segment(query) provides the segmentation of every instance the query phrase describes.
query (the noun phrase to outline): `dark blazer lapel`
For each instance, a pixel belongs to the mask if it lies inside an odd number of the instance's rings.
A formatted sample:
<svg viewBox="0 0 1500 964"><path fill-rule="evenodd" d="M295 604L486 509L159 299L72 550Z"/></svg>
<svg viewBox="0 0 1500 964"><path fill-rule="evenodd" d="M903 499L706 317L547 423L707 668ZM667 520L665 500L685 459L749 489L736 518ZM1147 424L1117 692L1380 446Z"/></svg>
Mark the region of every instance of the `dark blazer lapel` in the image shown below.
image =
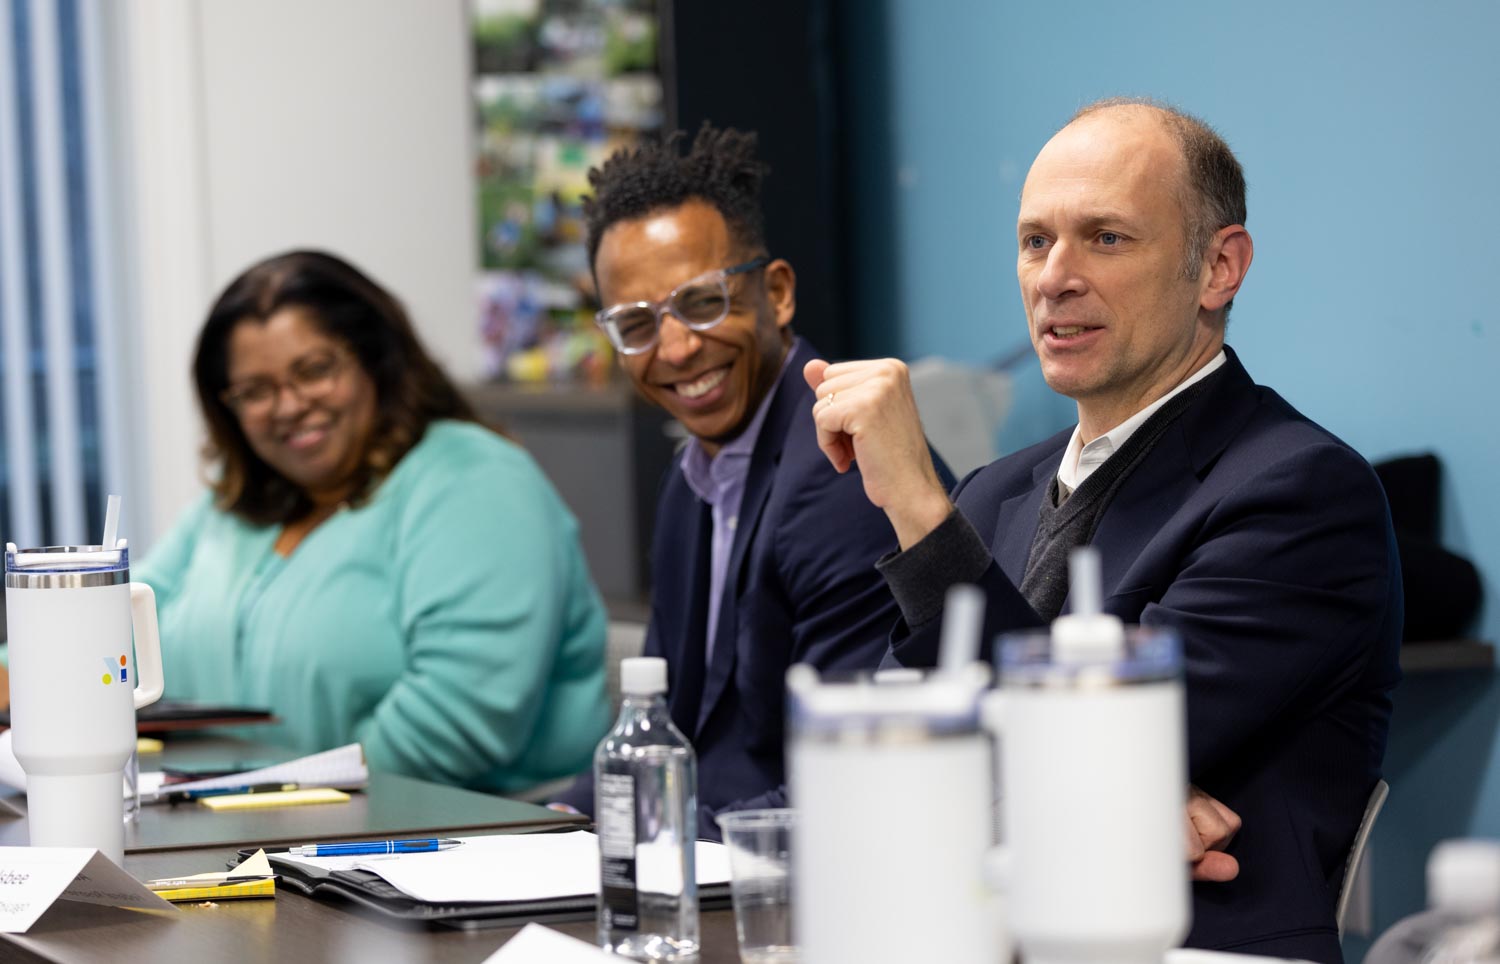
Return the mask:
<svg viewBox="0 0 1500 964"><path fill-rule="evenodd" d="M732 678L738 654L738 602L748 550L755 538L772 486L790 424L799 415L810 418L814 397L802 378L801 369L815 354L807 342L799 342L784 367L752 453L724 584L724 597L720 604L712 661L706 671L703 695L694 732L703 726Z"/></svg>
<svg viewBox="0 0 1500 964"><path fill-rule="evenodd" d="M1042 501L1057 470L1061 452L1048 454L1033 469L1033 484L1030 489L1005 501L999 509L995 531L990 541L994 548L994 557L1009 580L1016 586L1020 586L1039 522Z"/></svg>
<svg viewBox="0 0 1500 964"><path fill-rule="evenodd" d="M1233 352L1226 347L1226 364L1210 378L1202 393L1166 432L1146 458L1123 483L1101 520L1093 540L1101 555L1102 579L1106 596L1140 589L1129 571L1130 563L1142 556L1141 548L1178 512L1201 483L1204 474L1237 433L1255 407L1256 397L1253 383Z"/></svg>
<svg viewBox="0 0 1500 964"><path fill-rule="evenodd" d="M1201 476L1240 432L1259 404L1259 391L1233 350L1225 345L1226 362L1219 371L1210 376L1212 383L1206 386L1202 397L1184 413L1180 421L1188 452L1195 473Z"/></svg>
<svg viewBox="0 0 1500 964"><path fill-rule="evenodd" d="M1121 485L1101 518L1091 544L1100 552L1102 586L1106 600L1112 595L1137 589L1129 575L1129 567L1143 556L1142 548L1180 509L1200 483L1194 472L1183 425L1179 422L1168 427L1153 449ZM1064 611L1070 611L1070 598L1064 602Z"/></svg>
<svg viewBox="0 0 1500 964"><path fill-rule="evenodd" d="M673 481L683 489L680 504L686 508L679 519L662 521L676 528L680 549L667 556L679 561L680 567L654 588L657 599L682 599L685 605L668 614L657 610L654 617L666 621L660 636L664 640L681 640L680 652L667 652L671 682L668 699L671 716L679 728L689 734L695 723L703 689L709 590L710 586L712 525L711 508L696 497L681 478ZM680 473L680 468L674 464L670 471Z"/></svg>

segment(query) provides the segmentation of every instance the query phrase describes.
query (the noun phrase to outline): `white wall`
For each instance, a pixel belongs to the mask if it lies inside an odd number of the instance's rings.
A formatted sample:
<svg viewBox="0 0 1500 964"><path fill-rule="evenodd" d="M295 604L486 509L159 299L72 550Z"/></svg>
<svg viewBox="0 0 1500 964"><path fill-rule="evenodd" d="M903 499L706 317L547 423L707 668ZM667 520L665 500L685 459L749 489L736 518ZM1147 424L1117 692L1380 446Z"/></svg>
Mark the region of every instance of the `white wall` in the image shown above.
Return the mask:
<svg viewBox="0 0 1500 964"><path fill-rule="evenodd" d="M125 102L132 142L132 198L142 377L138 403L145 425L135 450L146 457L148 495L133 529L138 547L155 539L201 489L198 453L203 434L190 391L189 365L197 330L215 293L251 262L292 247L321 247L347 257L403 298L428 346L460 380L477 374L473 295L477 259L471 132L469 22L464 0L140 0L117 9L129 66Z"/></svg>

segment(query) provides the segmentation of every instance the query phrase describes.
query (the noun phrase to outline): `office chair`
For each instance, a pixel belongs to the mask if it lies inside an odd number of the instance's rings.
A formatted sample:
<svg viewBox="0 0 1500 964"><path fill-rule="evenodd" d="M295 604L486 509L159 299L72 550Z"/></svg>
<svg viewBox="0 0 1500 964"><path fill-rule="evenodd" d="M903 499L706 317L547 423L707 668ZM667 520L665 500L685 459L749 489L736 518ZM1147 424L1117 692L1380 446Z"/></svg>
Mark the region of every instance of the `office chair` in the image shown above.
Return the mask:
<svg viewBox="0 0 1500 964"><path fill-rule="evenodd" d="M1389 784L1382 779L1377 782L1369 798L1366 809L1349 854L1336 907L1336 919L1340 937L1343 936L1345 918L1368 839L1375 822L1389 793Z"/></svg>
<svg viewBox="0 0 1500 964"><path fill-rule="evenodd" d="M611 619L607 626L606 647L606 690L613 713L617 712L622 700L620 677L620 663L622 659L641 656L644 647L646 628L644 624Z"/></svg>
<svg viewBox="0 0 1500 964"><path fill-rule="evenodd" d="M640 656L644 646L646 626L639 623L612 620L608 623L606 638L606 692L611 704L612 713L618 712L622 697L621 693L619 665L621 658ZM506 795L514 799L536 803L545 803L554 799L572 784L574 777L567 777Z"/></svg>

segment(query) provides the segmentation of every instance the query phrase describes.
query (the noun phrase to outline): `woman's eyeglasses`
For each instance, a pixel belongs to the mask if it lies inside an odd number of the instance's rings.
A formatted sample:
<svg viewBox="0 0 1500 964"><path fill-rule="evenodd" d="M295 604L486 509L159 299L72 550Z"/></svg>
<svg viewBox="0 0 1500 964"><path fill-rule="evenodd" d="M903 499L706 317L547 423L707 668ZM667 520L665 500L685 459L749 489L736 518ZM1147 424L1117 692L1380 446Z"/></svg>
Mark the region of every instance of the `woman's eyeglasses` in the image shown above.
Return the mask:
<svg viewBox="0 0 1500 964"><path fill-rule="evenodd" d="M241 418L261 418L268 415L274 410L283 388L290 388L296 396L304 402L317 401L329 395L337 385L339 377L350 359L337 351L300 360L293 364L284 380L256 379L231 386L220 393L220 399Z"/></svg>
<svg viewBox="0 0 1500 964"><path fill-rule="evenodd" d="M673 289L661 302L644 301L616 304L596 314L596 322L607 334L618 351L627 355L638 354L651 348L658 340L662 314L669 313L693 331L705 331L721 323L729 315L731 300L728 278L765 267L772 260L765 255L728 268L709 272L689 280Z"/></svg>

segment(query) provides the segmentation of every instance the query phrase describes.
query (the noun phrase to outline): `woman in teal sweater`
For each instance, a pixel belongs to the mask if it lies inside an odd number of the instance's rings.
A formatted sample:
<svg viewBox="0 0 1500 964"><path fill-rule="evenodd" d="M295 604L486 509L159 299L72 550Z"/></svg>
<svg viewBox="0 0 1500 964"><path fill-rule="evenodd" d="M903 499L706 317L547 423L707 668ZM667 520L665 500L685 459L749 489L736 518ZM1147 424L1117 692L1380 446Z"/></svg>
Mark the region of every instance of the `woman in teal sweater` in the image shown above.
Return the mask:
<svg viewBox="0 0 1500 964"><path fill-rule="evenodd" d="M529 455L479 424L470 407L421 347L399 302L356 269L331 255L296 251L255 265L219 297L201 333L193 372L209 435L212 491L186 513L141 564L135 577L156 589L168 697L270 707L281 721L252 735L309 752L358 741L372 768L492 791L515 791L584 768L608 722L603 669L605 618L579 547L575 521Z"/></svg>

